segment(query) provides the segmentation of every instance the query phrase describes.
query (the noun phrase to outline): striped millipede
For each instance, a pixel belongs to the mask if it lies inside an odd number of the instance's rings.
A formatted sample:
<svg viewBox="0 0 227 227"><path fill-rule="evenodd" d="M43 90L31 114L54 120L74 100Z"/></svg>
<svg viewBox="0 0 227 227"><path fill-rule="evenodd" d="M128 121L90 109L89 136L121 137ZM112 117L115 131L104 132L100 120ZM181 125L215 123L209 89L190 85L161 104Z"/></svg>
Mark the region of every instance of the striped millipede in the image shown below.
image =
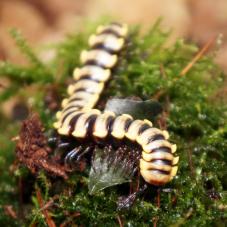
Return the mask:
<svg viewBox="0 0 227 227"><path fill-rule="evenodd" d="M101 110L93 109L99 99L100 95L104 88L105 82L110 78L112 70L118 61L118 54L124 46L128 30L126 25L114 23L109 25L98 27L96 34L91 36L89 40L89 45L91 49L87 51L82 51L81 56L81 62L83 66L74 70L74 83L69 86L67 90L69 97L62 101L62 110L56 113L57 122L54 125L60 135L73 137L80 141L87 139L94 141L105 141L110 138L114 140L123 141L126 139L140 146L142 150L142 154L139 165L140 167L140 173L146 182L155 185L162 185L170 181L176 174L179 157L175 157L176 146L168 142L169 135L167 131L163 131L152 126L151 122L147 120L138 120L127 114L117 115L115 113L108 111L101 112Z"/></svg>

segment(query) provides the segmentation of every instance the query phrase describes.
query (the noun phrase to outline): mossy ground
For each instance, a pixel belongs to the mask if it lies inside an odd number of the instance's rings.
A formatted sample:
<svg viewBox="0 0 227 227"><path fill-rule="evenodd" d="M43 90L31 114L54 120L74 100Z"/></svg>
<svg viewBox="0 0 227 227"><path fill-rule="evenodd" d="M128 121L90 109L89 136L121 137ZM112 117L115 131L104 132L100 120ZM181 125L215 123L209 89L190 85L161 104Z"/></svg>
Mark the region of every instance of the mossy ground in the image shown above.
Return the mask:
<svg viewBox="0 0 227 227"><path fill-rule="evenodd" d="M0 127L0 219L1 226L54 226L53 222L58 226L80 225L85 226L117 226L122 222L124 226L225 226L227 221L227 191L226 153L227 149L226 100L220 98L220 92L225 82L225 77L221 70L213 62L213 53L201 57L186 74L181 75L182 71L198 52L198 47L183 40L178 40L168 48L164 46L170 34L162 32L157 23L146 35L140 36L137 28L132 29L127 49L122 54L120 63L102 98L104 102L111 96L125 97L136 96L146 100L152 98L157 99L162 105L165 111L154 124L159 127L167 128L172 142L177 144L180 158L178 175L172 182L159 190L150 187L146 193L146 199L140 196L131 209L120 212L116 211L116 202L120 194L117 187L111 187L93 196L88 194L88 169L81 173L72 173L67 181L57 177L51 177L42 171L34 177L26 168L16 165L15 160L15 143L10 139L18 135L20 123L7 116L1 110ZM0 75L11 81L10 85L4 89L0 95L0 101L4 102L13 96L19 97L34 112L38 112L47 132L51 130L54 119L54 111L48 108L44 98L52 86L62 98L66 94L65 87L70 80L74 67L79 65L79 55L82 49L87 48L87 40L90 34L95 31L95 26L88 25L83 33L76 33L69 36L61 43L52 47L56 52L56 56L52 61L45 63L38 59L21 35L15 31L11 32L18 46L28 61L28 66L15 65L5 61L0 64ZM40 203L46 207L40 209Z"/></svg>

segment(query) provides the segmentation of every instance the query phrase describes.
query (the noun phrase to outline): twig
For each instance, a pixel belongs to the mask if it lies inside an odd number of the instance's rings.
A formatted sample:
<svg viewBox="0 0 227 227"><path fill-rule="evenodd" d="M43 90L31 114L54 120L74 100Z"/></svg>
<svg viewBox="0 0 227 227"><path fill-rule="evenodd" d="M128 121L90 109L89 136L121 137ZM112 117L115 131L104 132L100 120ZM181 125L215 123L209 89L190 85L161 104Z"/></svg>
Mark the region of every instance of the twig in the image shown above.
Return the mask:
<svg viewBox="0 0 227 227"><path fill-rule="evenodd" d="M159 100L159 98L167 91L162 89L160 90L158 90L152 97L151 95L151 99ZM160 71L161 77L164 77L162 78L167 79L167 77L164 66L163 64L160 64Z"/></svg>
<svg viewBox="0 0 227 227"><path fill-rule="evenodd" d="M134 194L132 193L137 192L139 191L140 183L140 175L139 170L137 173L135 182L131 181L129 185L130 185L130 194Z"/></svg>
<svg viewBox="0 0 227 227"><path fill-rule="evenodd" d="M194 57L186 66L180 73L180 76L184 76L193 66L210 48L212 46L216 39L216 37L212 37L212 38L208 40L208 41L200 50ZM160 90L155 94L150 98L157 100L166 93L166 90ZM161 63L160 68L160 72L163 77L166 78L167 76L163 65ZM179 77L176 77L174 81L178 80Z"/></svg>
<svg viewBox="0 0 227 227"><path fill-rule="evenodd" d="M73 213L71 216L70 214L70 218L65 221L61 224L60 223L60 227L70 226L69 223L72 222L73 218L78 217L81 215L80 212L77 212Z"/></svg>
<svg viewBox="0 0 227 227"><path fill-rule="evenodd" d="M19 205L20 209L19 210L19 214L18 214L20 218L20 219L24 219L24 213L23 198L23 188L24 190L23 185L22 178L20 175L18 182L19 199Z"/></svg>
<svg viewBox="0 0 227 227"><path fill-rule="evenodd" d="M41 211L45 217L47 224L49 227L56 227L55 223L54 222L49 215L48 211L45 209ZM36 194L37 198L40 208L42 208L44 205L40 190L38 187L36 190Z"/></svg>
<svg viewBox="0 0 227 227"><path fill-rule="evenodd" d="M151 99L158 100L159 100L159 98L167 91L165 90L161 90L157 91L152 97L151 95Z"/></svg>
<svg viewBox="0 0 227 227"><path fill-rule="evenodd" d="M159 209L160 207L160 189L157 190L156 204ZM160 218L156 216L156 217L153 218L153 227L157 227L157 223L159 219Z"/></svg>
<svg viewBox="0 0 227 227"><path fill-rule="evenodd" d="M133 192L133 182L131 182L129 183L130 189L129 190L130 192L128 193L132 194Z"/></svg>
<svg viewBox="0 0 227 227"><path fill-rule="evenodd" d="M167 120L169 116L170 112L170 99L168 94L166 94L165 99L165 103L164 110L160 116L159 120L158 121L159 127L162 129L166 130L167 128Z"/></svg>
<svg viewBox="0 0 227 227"><path fill-rule="evenodd" d="M212 46L216 39L216 37L212 37L212 38L207 41L207 42L202 48L188 64L180 73L180 76L184 76L193 66L209 49Z"/></svg>
<svg viewBox="0 0 227 227"><path fill-rule="evenodd" d="M1 83L0 84L0 88L8 88L6 86Z"/></svg>
<svg viewBox="0 0 227 227"><path fill-rule="evenodd" d="M191 217L192 214L194 210L192 209L194 208L189 208L188 212L185 214L185 219L189 219L187 218Z"/></svg>
<svg viewBox="0 0 227 227"><path fill-rule="evenodd" d="M153 227L157 227L158 217L154 217L153 220Z"/></svg>
<svg viewBox="0 0 227 227"><path fill-rule="evenodd" d="M120 215L117 215L117 219L120 227L123 227L123 225Z"/></svg>
<svg viewBox="0 0 227 227"><path fill-rule="evenodd" d="M44 206L39 210L41 211L45 210L54 205L54 201L59 198L59 195L56 195L52 198L47 202L46 201L46 205L45 203Z"/></svg>
<svg viewBox="0 0 227 227"><path fill-rule="evenodd" d="M136 181L136 191L139 191L140 185L140 174L138 170Z"/></svg>
<svg viewBox="0 0 227 227"><path fill-rule="evenodd" d="M160 208L160 189L158 189L157 192L157 198L156 196L157 200L157 207Z"/></svg>
<svg viewBox="0 0 227 227"><path fill-rule="evenodd" d="M160 70L161 76L165 79L167 79L167 77L165 69L163 64L160 64Z"/></svg>
<svg viewBox="0 0 227 227"><path fill-rule="evenodd" d="M195 175L195 172L192 159L192 153L191 149L187 149L188 161L191 173L191 174L194 178Z"/></svg>
<svg viewBox="0 0 227 227"><path fill-rule="evenodd" d="M30 227L36 227L37 226L37 222L36 224L35 222L31 224Z"/></svg>
<svg viewBox="0 0 227 227"><path fill-rule="evenodd" d="M9 216L14 219L17 219L17 215L15 211L14 210L12 205L5 205L4 207L5 213Z"/></svg>
<svg viewBox="0 0 227 227"><path fill-rule="evenodd" d="M216 39L216 37L214 37L210 39L195 56L186 66L180 73L180 76L184 76L193 66L210 48L212 46ZM165 94L167 90L166 89L164 90L160 90L150 98L157 100L158 100ZM167 76L165 72L164 66L162 65L160 65L160 72L162 76L162 77L166 78ZM177 77L172 81L175 81L179 79L179 77Z"/></svg>

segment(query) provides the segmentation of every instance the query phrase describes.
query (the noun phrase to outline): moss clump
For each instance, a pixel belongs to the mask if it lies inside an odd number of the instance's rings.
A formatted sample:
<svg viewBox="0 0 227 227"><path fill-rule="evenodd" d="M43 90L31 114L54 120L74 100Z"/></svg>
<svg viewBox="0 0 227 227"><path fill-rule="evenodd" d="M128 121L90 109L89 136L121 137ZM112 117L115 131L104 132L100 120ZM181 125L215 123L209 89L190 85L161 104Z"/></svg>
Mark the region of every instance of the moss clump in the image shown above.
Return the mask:
<svg viewBox="0 0 227 227"><path fill-rule="evenodd" d="M227 188L226 157L225 153L227 149L226 103L218 99L217 95L224 82L224 76L222 72L213 62L213 56L203 56L184 76L180 76L181 71L192 59L198 51L196 45L178 39L175 44L168 48L164 46L170 34L162 32L157 23L147 34L142 37L138 35L138 29L132 29L127 51L123 52L120 64L102 97L104 102L111 96L125 97L136 96L146 100L152 97L161 103L165 111L154 124L159 127L167 128L171 135L171 140L178 145L178 152L180 159L178 176L171 183L160 189L150 187L146 193L146 198L140 196L131 209L120 212L116 211L116 202L120 194L117 187L111 187L91 197L88 193L88 169L81 173L72 173L68 179L54 178L41 171L37 176L32 176L28 170L15 164L14 142L10 139L18 134L19 124L8 117L1 111L0 126L0 195L0 224L10 226L32 225L41 226L50 225L65 226L69 225L98 226L115 226L122 222L126 226L148 226L152 225L165 226L224 226L226 221L227 198L226 193ZM53 111L45 106L44 98L51 84L59 94L63 97L65 93L65 85L70 81L73 68L78 65L80 51L87 46L88 34L95 31L95 26L90 26L90 30L80 34L74 34L67 37L64 42L53 47L56 52L55 58L50 62L45 64L37 57L21 35L13 30L13 36L22 52L28 60L28 65L23 67L6 62L2 62L0 66L0 75L9 79L11 84L0 93L0 101L2 102L14 96L23 97L29 107L34 111L39 113L47 131L51 130L54 117ZM34 90L31 97L31 86Z"/></svg>

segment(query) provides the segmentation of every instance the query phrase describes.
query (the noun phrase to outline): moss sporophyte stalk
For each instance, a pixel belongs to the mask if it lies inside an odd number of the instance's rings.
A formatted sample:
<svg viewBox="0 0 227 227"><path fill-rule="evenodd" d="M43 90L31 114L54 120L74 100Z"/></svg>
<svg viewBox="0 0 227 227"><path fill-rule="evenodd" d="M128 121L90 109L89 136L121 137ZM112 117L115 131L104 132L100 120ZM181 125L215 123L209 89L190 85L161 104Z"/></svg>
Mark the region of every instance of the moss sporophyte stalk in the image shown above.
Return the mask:
<svg viewBox="0 0 227 227"><path fill-rule="evenodd" d="M7 86L1 88L0 99L2 103L14 98L22 103L32 112L23 124L6 115L1 108L0 129L0 195L0 224L10 226L32 225L41 226L69 226L73 225L94 226L210 226L224 226L226 221L227 194L226 155L227 146L226 101L220 98L225 84L225 75L213 61L213 54L204 54L215 40L210 41L205 47L200 48L179 38L172 46L165 46L170 34L162 31L158 22L144 35L140 35L138 28L130 28L126 46L119 55L117 67L112 71L111 79L104 89L96 108L100 110L106 109L121 114L126 112L136 118L152 120L153 127L169 132L172 145L177 143L177 154L180 158L177 176L169 183L161 187L153 186L143 187L144 182L138 171L138 164L141 153L141 148L129 142L124 142L123 146L119 146L119 141L113 141L109 144L92 144L90 140L79 149L77 154L82 156L78 162L68 154L69 149L63 149L55 146L55 141L48 145L48 138L53 138L53 124L55 120L55 113L60 107L61 100L67 96L65 88L72 82L73 69L80 66L80 52L88 47L87 40L95 32L97 25L86 24L84 33L75 33L67 36L63 42L49 47L55 50L55 57L46 64L38 57L21 34L14 29L11 33L21 52L28 61L27 65L18 65L8 62L0 62L0 76L8 80ZM78 141L66 137L66 142L70 143L70 147L78 147ZM88 151L82 154L85 148L92 148L93 152ZM64 159L67 155L67 164Z"/></svg>

